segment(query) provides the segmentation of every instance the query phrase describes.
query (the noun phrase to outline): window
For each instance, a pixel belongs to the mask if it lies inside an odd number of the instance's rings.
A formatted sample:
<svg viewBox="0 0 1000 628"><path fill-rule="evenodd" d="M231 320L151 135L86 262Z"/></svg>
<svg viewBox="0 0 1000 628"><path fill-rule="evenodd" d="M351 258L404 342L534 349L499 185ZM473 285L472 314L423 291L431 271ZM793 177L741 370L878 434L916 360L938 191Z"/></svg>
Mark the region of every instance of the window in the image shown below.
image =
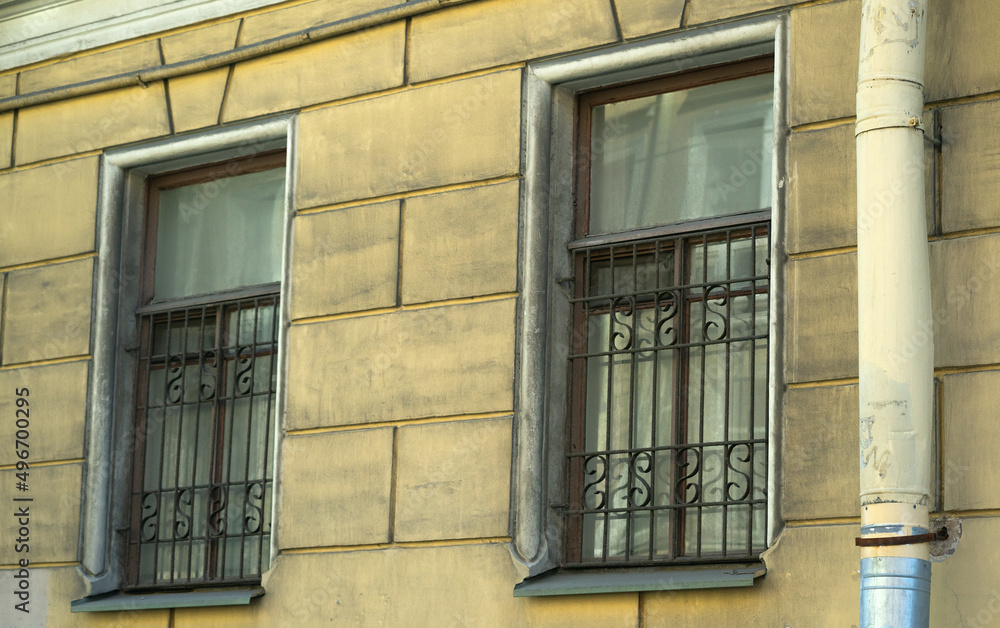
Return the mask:
<svg viewBox="0 0 1000 628"><path fill-rule="evenodd" d="M568 443L563 565L567 567L749 561L767 546L767 520L770 218L773 140L773 57L766 57L580 94L577 99L575 213L575 233L567 248L572 268Z"/></svg>
<svg viewBox="0 0 1000 628"><path fill-rule="evenodd" d="M283 248L285 188L285 152L280 151L149 177L136 320L138 343L131 474L125 556L128 589L259 582L261 573L269 567L280 315L279 303Z"/></svg>

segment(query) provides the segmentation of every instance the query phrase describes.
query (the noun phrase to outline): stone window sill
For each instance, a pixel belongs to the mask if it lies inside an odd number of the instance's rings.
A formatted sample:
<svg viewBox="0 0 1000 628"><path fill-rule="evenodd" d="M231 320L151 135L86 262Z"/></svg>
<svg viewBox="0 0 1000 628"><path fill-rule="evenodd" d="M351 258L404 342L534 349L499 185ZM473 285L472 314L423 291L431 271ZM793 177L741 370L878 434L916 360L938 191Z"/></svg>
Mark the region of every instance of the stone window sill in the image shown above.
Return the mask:
<svg viewBox="0 0 1000 628"><path fill-rule="evenodd" d="M514 587L513 597L526 597L628 592L682 590L752 586L757 578L766 574L764 563L750 563L720 566L700 567L696 566L653 569L554 570L526 579Z"/></svg>
<svg viewBox="0 0 1000 628"><path fill-rule="evenodd" d="M264 589L260 587L248 587L231 589L211 589L177 592L149 592L137 593L111 592L71 601L71 612L88 612L161 609L172 608L223 606L236 605L248 605L251 599L264 595Z"/></svg>

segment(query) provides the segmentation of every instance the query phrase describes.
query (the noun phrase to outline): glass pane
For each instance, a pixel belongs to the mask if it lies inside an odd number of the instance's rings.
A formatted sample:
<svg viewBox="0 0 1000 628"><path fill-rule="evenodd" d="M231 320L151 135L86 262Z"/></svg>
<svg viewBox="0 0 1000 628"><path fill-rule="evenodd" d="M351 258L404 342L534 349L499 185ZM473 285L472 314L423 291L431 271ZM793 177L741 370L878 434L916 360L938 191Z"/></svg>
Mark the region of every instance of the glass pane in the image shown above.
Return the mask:
<svg viewBox="0 0 1000 628"><path fill-rule="evenodd" d="M140 576L143 580L152 581L155 576L157 582L166 583L204 577L205 555L205 542L194 541L190 543L180 544L161 544L157 546L148 545L141 547L141 565ZM153 569L154 553L156 558L156 570Z"/></svg>
<svg viewBox="0 0 1000 628"><path fill-rule="evenodd" d="M589 296L593 297L619 295L648 292L650 299L657 289L671 286L674 279L674 252L660 243L658 251L640 251L640 247L626 246L614 248L615 258L612 266L612 259L595 259L590 266L590 277Z"/></svg>
<svg viewBox="0 0 1000 628"><path fill-rule="evenodd" d="M766 74L593 107L592 114L590 204L589 234L600 234L700 218L720 216L770 207L771 170L773 75Z"/></svg>
<svg viewBox="0 0 1000 628"><path fill-rule="evenodd" d="M752 282L756 281L755 287L765 287L768 274L768 257L766 232L757 228L754 232L755 238L737 237L748 235L746 231L735 234L723 234L720 239L713 241L704 241L691 247L690 260L690 284L723 285L727 282L731 282L730 289L734 291L751 287Z"/></svg>
<svg viewBox="0 0 1000 628"><path fill-rule="evenodd" d="M275 312L273 300L258 300L254 308L254 303L248 302L241 307L229 310L228 335L223 344L229 346L248 346L257 343L269 343L276 337L274 316Z"/></svg>
<svg viewBox="0 0 1000 628"><path fill-rule="evenodd" d="M171 320L159 319L154 324L152 344L152 355L156 357L162 357L166 354L172 354L195 353L212 348L215 342L215 331L216 323L213 309L188 311L179 316L173 316Z"/></svg>
<svg viewBox="0 0 1000 628"><path fill-rule="evenodd" d="M766 437L766 340L753 340L752 335L766 331L767 294L731 294L722 289L709 291L708 301L693 301L689 307L691 341L707 343L691 349L688 370L687 441L702 444L698 470L689 480L689 495L698 495L698 501L714 505L687 511L687 526L685 534L685 552L692 555L751 552L763 543L763 505L745 505L748 500L763 500L766 480L766 444L742 442ZM711 244L707 253L707 273L712 280L713 257ZM725 281L723 254L723 270L716 279ZM745 250L745 246L737 247L734 240L732 250ZM733 270L733 276L745 276L741 271Z"/></svg>
<svg viewBox="0 0 1000 628"><path fill-rule="evenodd" d="M155 271L154 298L160 300L215 292L278 281L280 272L285 180L285 168L279 168L261 172L229 177L160 192Z"/></svg>
<svg viewBox="0 0 1000 628"><path fill-rule="evenodd" d="M585 449L593 454L585 458L584 508L601 512L583 516L583 560L644 560L670 553L669 516L654 518L659 529L654 528L651 508L670 504L669 450L653 451L654 447L669 445L673 440L671 428L675 352L665 347L675 341L673 326L675 292L663 289L673 282L672 251L663 251L658 255L634 251L630 255L614 258L613 273L611 259L591 261L589 315L587 319L587 353L606 353L587 358ZM629 294L609 299L608 294Z"/></svg>
<svg viewBox="0 0 1000 628"><path fill-rule="evenodd" d="M587 428L586 445L587 451L663 445L670 441L670 422L673 388L673 355L671 351L654 350L614 355L610 374L608 368L609 356L589 357L587 367ZM610 342L615 342L618 349L622 348L620 337L610 340L610 315L593 315L588 318L589 352L606 352ZM638 325L637 347L641 349L652 346L653 309L644 309L635 317ZM622 324L615 322L616 329Z"/></svg>

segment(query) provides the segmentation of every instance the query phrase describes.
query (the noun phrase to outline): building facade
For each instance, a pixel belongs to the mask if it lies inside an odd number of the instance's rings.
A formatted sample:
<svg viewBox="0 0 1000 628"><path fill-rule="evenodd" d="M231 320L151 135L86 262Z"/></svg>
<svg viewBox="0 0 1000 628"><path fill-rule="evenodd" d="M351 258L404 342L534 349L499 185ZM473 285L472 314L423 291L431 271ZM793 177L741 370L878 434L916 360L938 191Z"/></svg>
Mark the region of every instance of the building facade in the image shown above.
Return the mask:
<svg viewBox="0 0 1000 628"><path fill-rule="evenodd" d="M9 516L0 517L0 619L11 626L850 626L858 624L859 440L857 228L882 210L857 207L854 134L861 0L413 0L131 3L1 3L0 89L0 497ZM1000 436L993 417L1000 370L1000 212L995 201L1000 9L988 0L933 1L923 17L928 25L923 160L934 310L913 347L935 343L932 518L948 535L932 547L931 626L1000 626L1000 476L991 453ZM859 462L892 474L893 456L876 452Z"/></svg>

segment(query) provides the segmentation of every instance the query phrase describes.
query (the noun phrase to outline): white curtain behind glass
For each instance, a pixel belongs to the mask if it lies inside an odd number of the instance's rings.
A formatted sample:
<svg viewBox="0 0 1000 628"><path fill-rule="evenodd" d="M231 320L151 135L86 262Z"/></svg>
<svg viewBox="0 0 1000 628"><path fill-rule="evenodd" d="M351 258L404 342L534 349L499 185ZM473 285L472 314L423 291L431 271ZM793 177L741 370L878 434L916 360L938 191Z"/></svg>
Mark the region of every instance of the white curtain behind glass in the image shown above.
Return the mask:
<svg viewBox="0 0 1000 628"><path fill-rule="evenodd" d="M280 277L285 168L278 168L162 191L160 197L154 292L155 301L216 292L278 281Z"/></svg>

